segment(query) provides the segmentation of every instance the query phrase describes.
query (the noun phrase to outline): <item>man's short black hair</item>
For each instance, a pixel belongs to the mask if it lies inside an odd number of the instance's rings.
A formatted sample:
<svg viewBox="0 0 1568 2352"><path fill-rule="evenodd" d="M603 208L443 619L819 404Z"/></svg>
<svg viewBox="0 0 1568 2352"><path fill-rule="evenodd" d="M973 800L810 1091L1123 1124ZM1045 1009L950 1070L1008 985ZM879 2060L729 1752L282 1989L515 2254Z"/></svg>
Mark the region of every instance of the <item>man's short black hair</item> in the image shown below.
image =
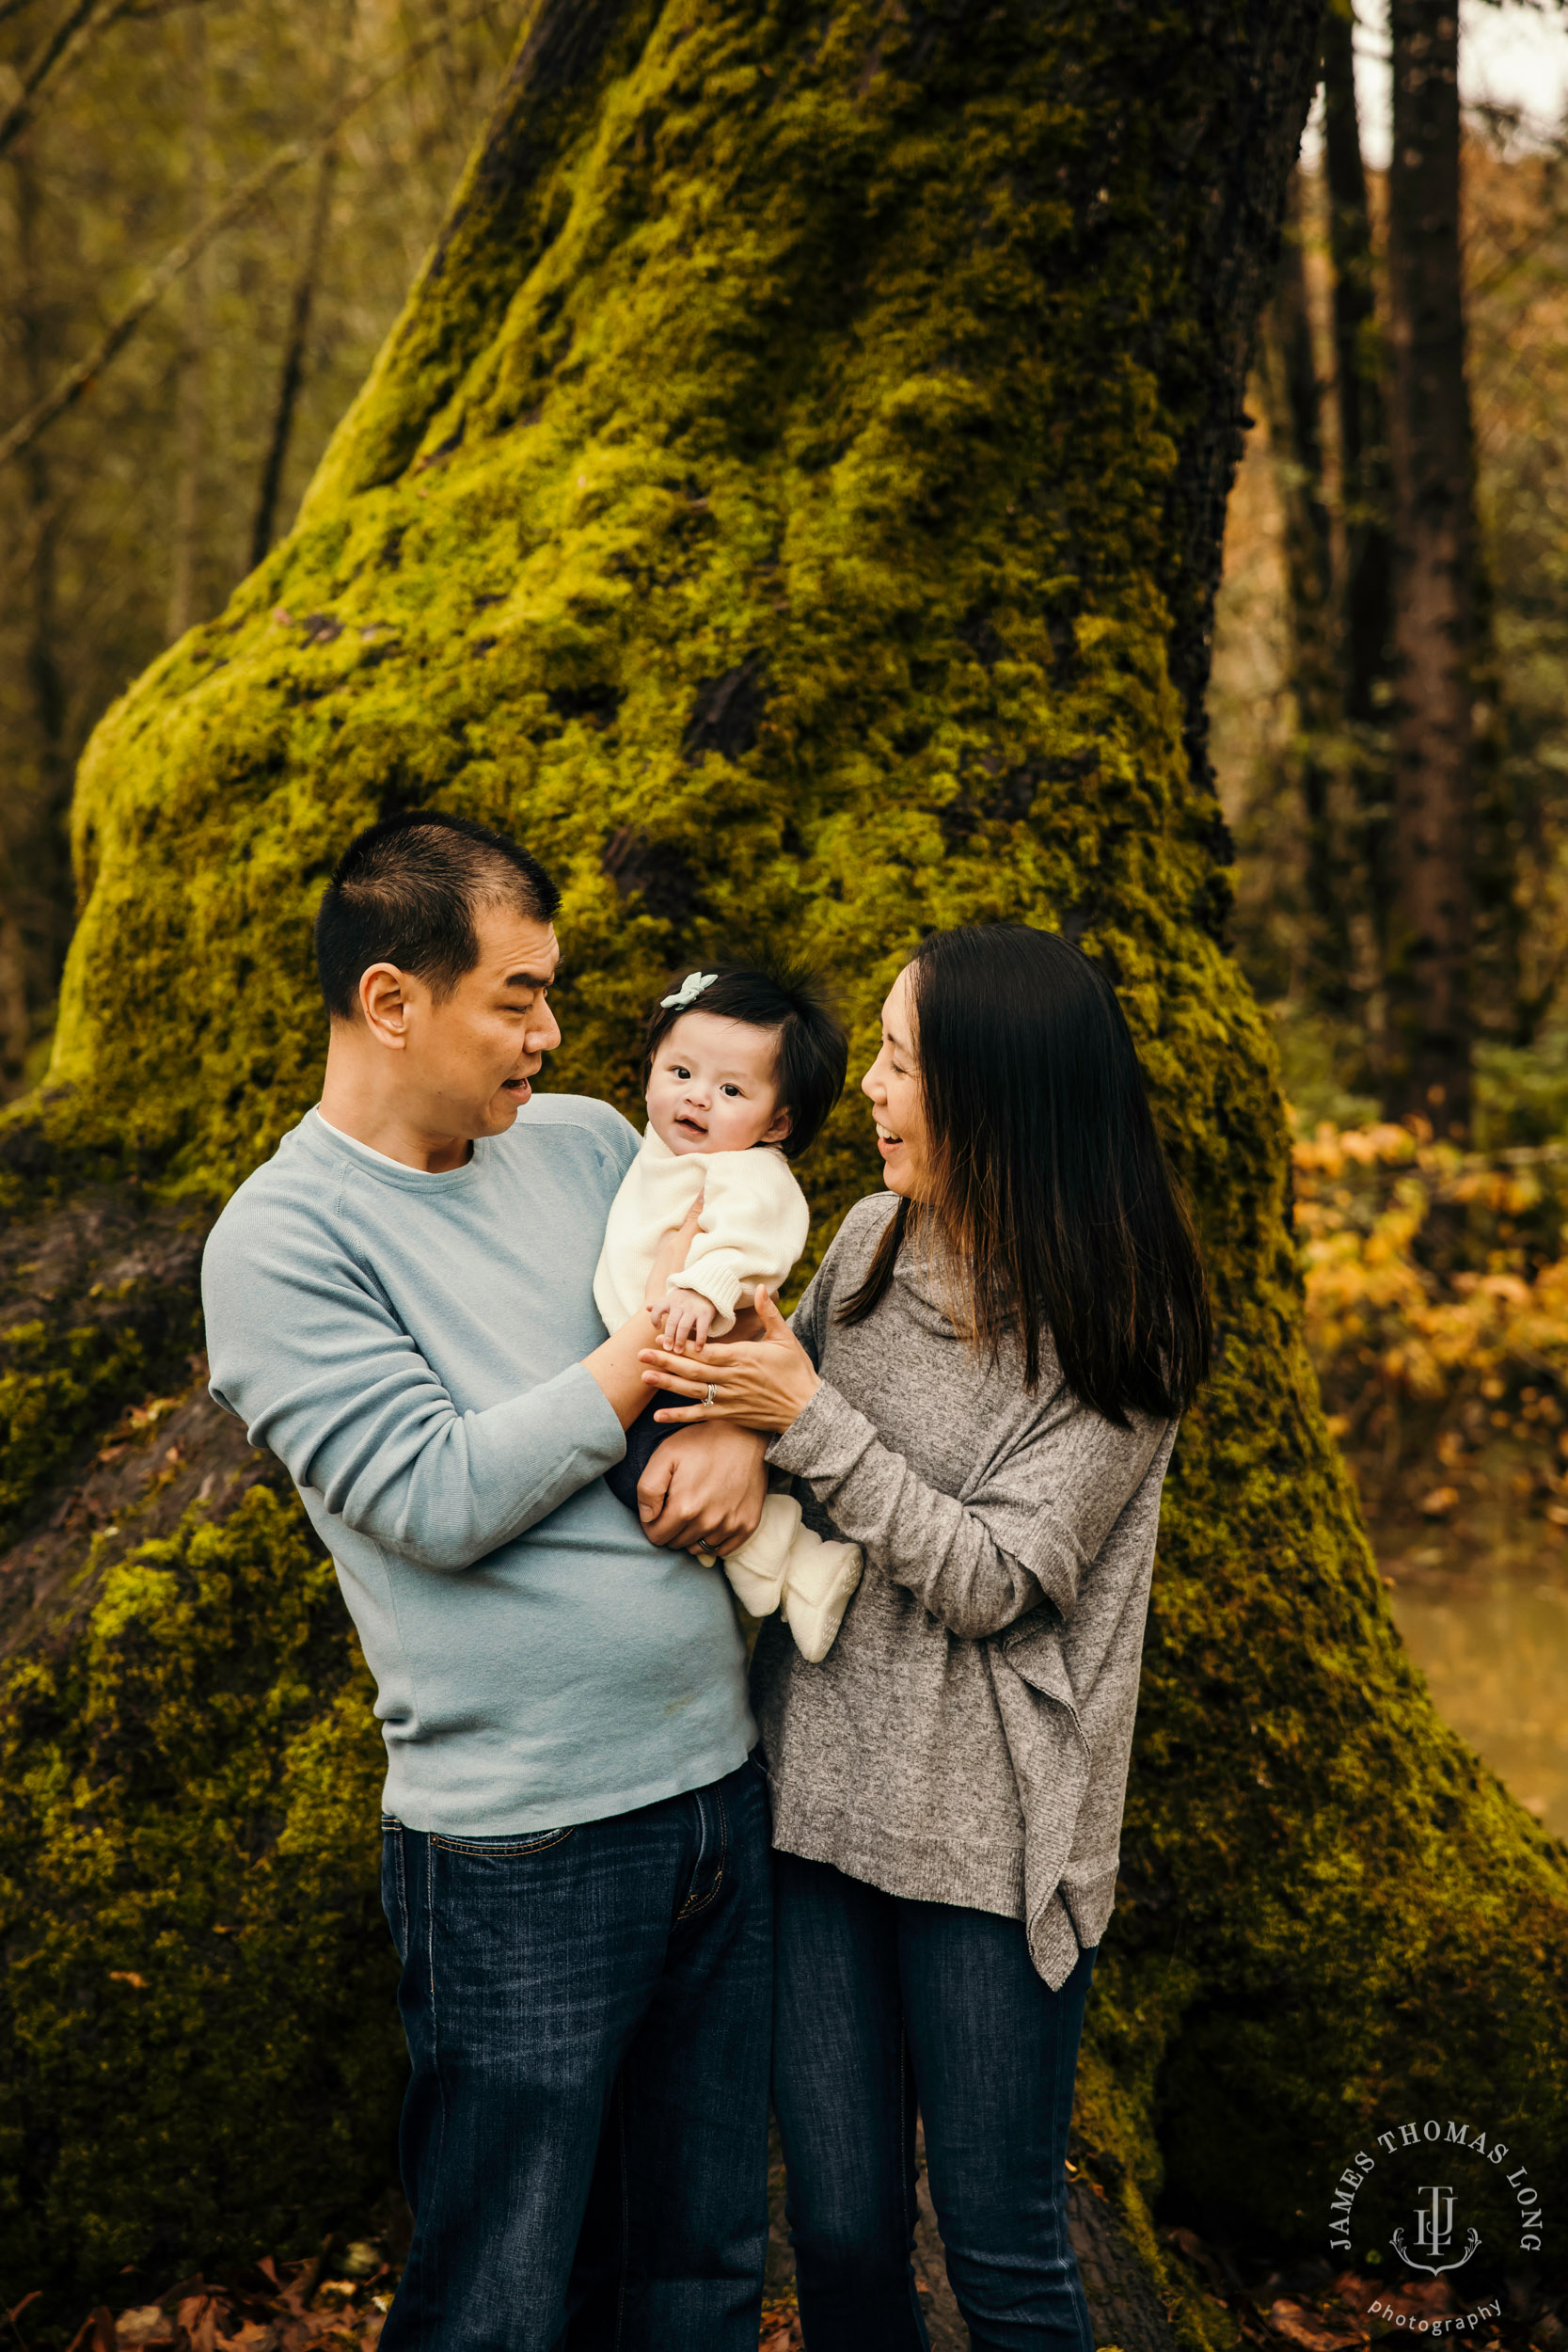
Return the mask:
<svg viewBox="0 0 1568 2352"><path fill-rule="evenodd" d="M791 1161L800 1157L815 1139L842 1091L847 1073L847 1044L846 1034L828 1006L819 982L805 970L783 965L749 966L719 964L710 983L685 1005L659 1006L651 1018L645 1041L641 1080L646 1087L659 1044L686 1012L699 1012L746 1023L777 1033L776 1080L780 1108L788 1110L791 1127L779 1147ZM678 993L681 982L672 981L672 993Z"/></svg>
<svg viewBox="0 0 1568 2352"><path fill-rule="evenodd" d="M318 911L314 935L318 974L328 1014L348 1019L357 1013L359 978L370 966L386 961L422 979L437 1001L449 995L480 958L476 912L487 906L507 906L532 922L549 923L560 905L560 891L535 858L513 841L467 819L437 811L409 811L374 824L355 837L339 861Z"/></svg>

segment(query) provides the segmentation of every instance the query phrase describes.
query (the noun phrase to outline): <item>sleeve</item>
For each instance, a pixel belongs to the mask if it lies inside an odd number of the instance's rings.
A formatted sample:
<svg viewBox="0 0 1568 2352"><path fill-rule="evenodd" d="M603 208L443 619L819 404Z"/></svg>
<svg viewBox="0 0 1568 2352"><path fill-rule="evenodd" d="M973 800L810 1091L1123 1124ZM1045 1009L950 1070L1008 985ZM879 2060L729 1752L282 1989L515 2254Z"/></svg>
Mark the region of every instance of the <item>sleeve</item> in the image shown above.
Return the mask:
<svg viewBox="0 0 1568 2352"><path fill-rule="evenodd" d="M962 1639L994 1635L1048 1598L1066 1618L1075 1606L1081 1578L1140 1486L1160 1445L1166 1424L1140 1415L1123 1431L1062 1391L1024 1444L1004 1458L966 1501L928 1486L841 1393L824 1382L791 1426L768 1446L769 1465L805 1478L842 1535L862 1545L874 1567L915 1595L934 1618Z"/></svg>
<svg viewBox="0 0 1568 2352"><path fill-rule="evenodd" d="M279 1232L215 1228L204 1260L202 1280L214 1397L245 1422L253 1443L276 1454L299 1486L320 1492L326 1508L351 1529L424 1568L461 1571L518 1536L625 1456L625 1436L608 1400L582 1363L483 1411L461 1412L365 1269L305 1213L294 1213Z"/></svg>
<svg viewBox="0 0 1568 2352"><path fill-rule="evenodd" d="M805 1247L810 1222L809 1207L782 1153L771 1151L715 1154L708 1160L704 1206L697 1234L690 1246L684 1269L671 1278L670 1288L692 1291L711 1301L720 1312L715 1334L733 1327L736 1303L760 1281L774 1291L784 1279Z"/></svg>

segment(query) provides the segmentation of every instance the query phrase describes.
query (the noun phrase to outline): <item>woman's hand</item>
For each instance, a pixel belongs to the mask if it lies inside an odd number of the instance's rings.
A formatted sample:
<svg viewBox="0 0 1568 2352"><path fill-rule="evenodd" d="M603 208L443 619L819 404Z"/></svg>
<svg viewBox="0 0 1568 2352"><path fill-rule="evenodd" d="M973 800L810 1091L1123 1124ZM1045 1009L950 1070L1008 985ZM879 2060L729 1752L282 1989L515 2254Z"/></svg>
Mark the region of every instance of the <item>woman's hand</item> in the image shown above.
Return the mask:
<svg viewBox="0 0 1568 2352"><path fill-rule="evenodd" d="M747 1343L715 1343L706 1347L700 1361L661 1349L641 1350L644 1382L652 1389L665 1389L701 1401L689 1407L659 1409L654 1419L668 1423L717 1421L734 1421L752 1429L780 1432L789 1428L821 1383L808 1355L794 1337L764 1285L756 1286L753 1304L763 1326L763 1338Z"/></svg>
<svg viewBox="0 0 1568 2352"><path fill-rule="evenodd" d="M673 1230L663 1236L651 1266L644 1291L644 1304L651 1308L664 1300L671 1276L684 1269L689 1250L698 1232L704 1198L700 1194L680 1228Z"/></svg>

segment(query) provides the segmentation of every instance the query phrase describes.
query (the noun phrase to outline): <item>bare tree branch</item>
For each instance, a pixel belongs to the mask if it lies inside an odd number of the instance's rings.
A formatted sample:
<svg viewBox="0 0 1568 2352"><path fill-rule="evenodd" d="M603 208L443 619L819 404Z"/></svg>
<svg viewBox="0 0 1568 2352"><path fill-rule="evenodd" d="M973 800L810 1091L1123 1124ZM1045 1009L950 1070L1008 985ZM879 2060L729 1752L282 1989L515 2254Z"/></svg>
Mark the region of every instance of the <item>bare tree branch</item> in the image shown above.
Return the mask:
<svg viewBox="0 0 1568 2352"><path fill-rule="evenodd" d="M65 69L89 41L123 13L129 0L109 0L109 6L101 6L101 0L74 0L68 11L20 74L20 92L0 120L0 156L7 152L30 121L39 94L56 72Z"/></svg>
<svg viewBox="0 0 1568 2352"><path fill-rule="evenodd" d="M304 135L285 143L232 190L223 202L155 264L135 296L87 354L0 438L0 468L9 463L75 404L130 340L165 294L216 237L250 211L275 185L330 141L345 120L425 56L488 11L493 0L479 0L481 4L451 17L413 44L391 65L361 80Z"/></svg>
<svg viewBox="0 0 1568 2352"><path fill-rule="evenodd" d="M252 534L251 565L257 567L269 550L304 376L310 321L327 241L333 185L341 153L337 140L329 141L321 149L304 256L293 289L289 326L269 444L261 474ZM341 0L341 21L334 47L334 96L340 96L348 75L355 0Z"/></svg>

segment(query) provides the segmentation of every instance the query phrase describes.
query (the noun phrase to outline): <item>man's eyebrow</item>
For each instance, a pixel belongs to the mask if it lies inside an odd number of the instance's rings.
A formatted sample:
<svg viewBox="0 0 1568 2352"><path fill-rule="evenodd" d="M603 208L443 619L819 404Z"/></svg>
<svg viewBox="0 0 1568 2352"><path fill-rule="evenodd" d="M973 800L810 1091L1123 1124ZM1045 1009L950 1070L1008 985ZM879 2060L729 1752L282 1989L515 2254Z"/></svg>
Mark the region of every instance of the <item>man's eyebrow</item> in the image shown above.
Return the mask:
<svg viewBox="0 0 1568 2352"><path fill-rule="evenodd" d="M556 971L546 976L528 971L516 971L507 975L501 984L505 987L524 986L535 989L546 989L559 984L561 976L559 966Z"/></svg>

